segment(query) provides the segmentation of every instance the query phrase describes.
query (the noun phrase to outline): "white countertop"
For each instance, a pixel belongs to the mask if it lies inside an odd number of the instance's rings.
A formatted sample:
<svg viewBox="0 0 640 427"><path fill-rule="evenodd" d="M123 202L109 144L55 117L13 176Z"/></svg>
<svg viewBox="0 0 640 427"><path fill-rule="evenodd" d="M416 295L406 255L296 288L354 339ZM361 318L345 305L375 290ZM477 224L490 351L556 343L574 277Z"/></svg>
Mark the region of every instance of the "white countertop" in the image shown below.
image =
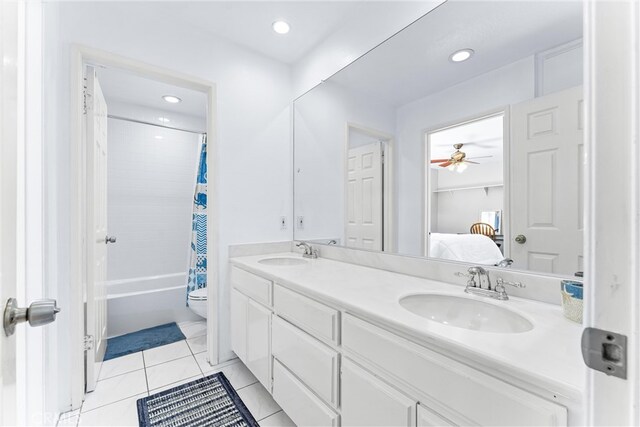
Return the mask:
<svg viewBox="0 0 640 427"><path fill-rule="evenodd" d="M281 256L302 258L299 254L282 253L231 258L230 262L244 269L268 278L286 287L394 330L437 351L454 353L466 363L478 368L498 372L560 395L575 402L580 402L584 387L585 369L580 350L581 325L570 321L563 316L561 307L524 299L512 297L507 301L499 301L465 294L461 286L325 259L309 259L305 265L285 266L264 265L257 262L262 259ZM444 293L459 296L463 296L506 307L529 319L535 325L531 331L520 333L495 333L475 331L446 325L420 317L401 307L398 301L402 297L417 293Z"/></svg>

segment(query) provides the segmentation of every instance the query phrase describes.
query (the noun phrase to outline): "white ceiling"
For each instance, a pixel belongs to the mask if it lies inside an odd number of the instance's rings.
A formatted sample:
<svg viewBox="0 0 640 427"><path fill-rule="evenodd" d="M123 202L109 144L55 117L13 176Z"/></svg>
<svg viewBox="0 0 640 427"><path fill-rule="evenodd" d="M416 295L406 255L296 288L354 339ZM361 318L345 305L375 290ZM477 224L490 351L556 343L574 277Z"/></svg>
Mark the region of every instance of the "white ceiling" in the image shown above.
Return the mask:
<svg viewBox="0 0 640 427"><path fill-rule="evenodd" d="M335 75L331 80L359 93L367 93L394 106L400 106L476 76L539 52L582 37L582 3L578 1L461 1L449 0L379 47ZM461 63L453 63L448 59L451 53L462 48L473 48L476 54L469 60Z"/></svg>
<svg viewBox="0 0 640 427"><path fill-rule="evenodd" d="M183 28L196 30L226 39L280 61L292 64L300 59L330 34L353 20L358 19L364 9L375 4L380 13L384 13L384 8L398 7L402 1L238 1L140 1L136 2L123 2L123 11L131 19L136 16L145 20L153 19L158 25L178 25ZM272 30L272 23L277 20L284 20L290 24L291 30L287 35L279 35Z"/></svg>
<svg viewBox="0 0 640 427"><path fill-rule="evenodd" d="M199 92L163 83L113 68L98 68L96 72L107 103L115 102L145 107L166 112L169 119L173 113L206 119L206 94ZM182 102L175 104L168 103L161 98L165 95L173 95L181 98Z"/></svg>
<svg viewBox="0 0 640 427"><path fill-rule="evenodd" d="M499 115L453 127L437 132L431 133L430 138L431 152L430 159L448 159L455 150L453 145L459 143L465 144L460 150L466 154L466 159L474 161L482 164L487 163L502 162L503 158L503 116ZM440 167L436 164L431 164L432 168L437 169Z"/></svg>

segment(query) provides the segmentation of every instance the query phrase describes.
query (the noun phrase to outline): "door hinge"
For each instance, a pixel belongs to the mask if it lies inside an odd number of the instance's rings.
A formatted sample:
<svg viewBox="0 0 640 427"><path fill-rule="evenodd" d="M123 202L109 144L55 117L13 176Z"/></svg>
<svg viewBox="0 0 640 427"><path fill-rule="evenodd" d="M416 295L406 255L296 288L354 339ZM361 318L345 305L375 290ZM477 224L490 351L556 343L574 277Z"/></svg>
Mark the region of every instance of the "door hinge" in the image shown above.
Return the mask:
<svg viewBox="0 0 640 427"><path fill-rule="evenodd" d="M83 114L86 115L87 113L87 89L88 89L86 85L87 83L87 77L83 78L84 82L83 87Z"/></svg>
<svg viewBox="0 0 640 427"><path fill-rule="evenodd" d="M608 375L624 379L627 379L627 337L624 335L604 330L589 327L584 329L582 336L581 345L583 359L585 363L589 368L603 372Z"/></svg>
<svg viewBox="0 0 640 427"><path fill-rule="evenodd" d="M385 164L385 151L382 151L381 154L381 160L382 164Z"/></svg>
<svg viewBox="0 0 640 427"><path fill-rule="evenodd" d="M94 348L94 344L95 340L94 341L94 336L90 335L85 335L83 341L83 347L85 352Z"/></svg>

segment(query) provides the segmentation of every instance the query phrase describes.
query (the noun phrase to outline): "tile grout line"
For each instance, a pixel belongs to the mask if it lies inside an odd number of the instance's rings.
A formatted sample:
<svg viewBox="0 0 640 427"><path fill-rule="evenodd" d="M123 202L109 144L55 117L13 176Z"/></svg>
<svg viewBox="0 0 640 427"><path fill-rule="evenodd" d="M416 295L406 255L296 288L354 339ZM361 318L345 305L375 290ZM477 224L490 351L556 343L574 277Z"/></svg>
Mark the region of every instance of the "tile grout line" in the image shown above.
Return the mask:
<svg viewBox="0 0 640 427"><path fill-rule="evenodd" d="M117 403L119 403L123 401L137 396L145 393L135 393L135 394L128 396L122 398L115 401L100 405L90 409L86 411L81 412L79 415L85 414L89 412L91 412L97 409L103 408L110 405Z"/></svg>
<svg viewBox="0 0 640 427"><path fill-rule="evenodd" d="M190 346L187 339L185 339L185 342L191 353L191 354L203 377L205 376L204 372L202 369L202 368L198 362L193 351Z"/></svg>
<svg viewBox="0 0 640 427"><path fill-rule="evenodd" d="M143 366L145 376L145 380L147 392L147 396L149 396L150 391L147 373L146 359L145 361L144 351L142 352Z"/></svg>
<svg viewBox="0 0 640 427"><path fill-rule="evenodd" d="M254 385L258 383L259 382L257 379L256 381L252 383L236 389L234 388L237 392L238 391Z"/></svg>
<svg viewBox="0 0 640 427"><path fill-rule="evenodd" d="M281 408L275 412L264 417L256 421L258 421L259 422L265 420L265 419L274 415L280 412L284 412Z"/></svg>

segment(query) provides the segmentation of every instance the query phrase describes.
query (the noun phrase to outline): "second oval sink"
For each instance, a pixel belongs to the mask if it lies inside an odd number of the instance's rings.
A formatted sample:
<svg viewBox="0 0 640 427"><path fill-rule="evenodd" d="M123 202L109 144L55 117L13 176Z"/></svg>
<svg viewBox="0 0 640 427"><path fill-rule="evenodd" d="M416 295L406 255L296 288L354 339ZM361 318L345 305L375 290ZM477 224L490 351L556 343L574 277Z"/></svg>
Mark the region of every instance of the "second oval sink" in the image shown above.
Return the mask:
<svg viewBox="0 0 640 427"><path fill-rule="evenodd" d="M281 266L289 266L302 265L307 263L307 261L303 259L299 258L287 257L273 257L271 258L267 258L259 260L258 263L266 265Z"/></svg>
<svg viewBox="0 0 640 427"><path fill-rule="evenodd" d="M399 302L403 308L417 315L430 320L455 327L485 332L502 333L519 333L528 331L533 329L533 324L524 317L513 311L496 305L469 298L451 295L435 294L417 294L401 298Z"/></svg>

